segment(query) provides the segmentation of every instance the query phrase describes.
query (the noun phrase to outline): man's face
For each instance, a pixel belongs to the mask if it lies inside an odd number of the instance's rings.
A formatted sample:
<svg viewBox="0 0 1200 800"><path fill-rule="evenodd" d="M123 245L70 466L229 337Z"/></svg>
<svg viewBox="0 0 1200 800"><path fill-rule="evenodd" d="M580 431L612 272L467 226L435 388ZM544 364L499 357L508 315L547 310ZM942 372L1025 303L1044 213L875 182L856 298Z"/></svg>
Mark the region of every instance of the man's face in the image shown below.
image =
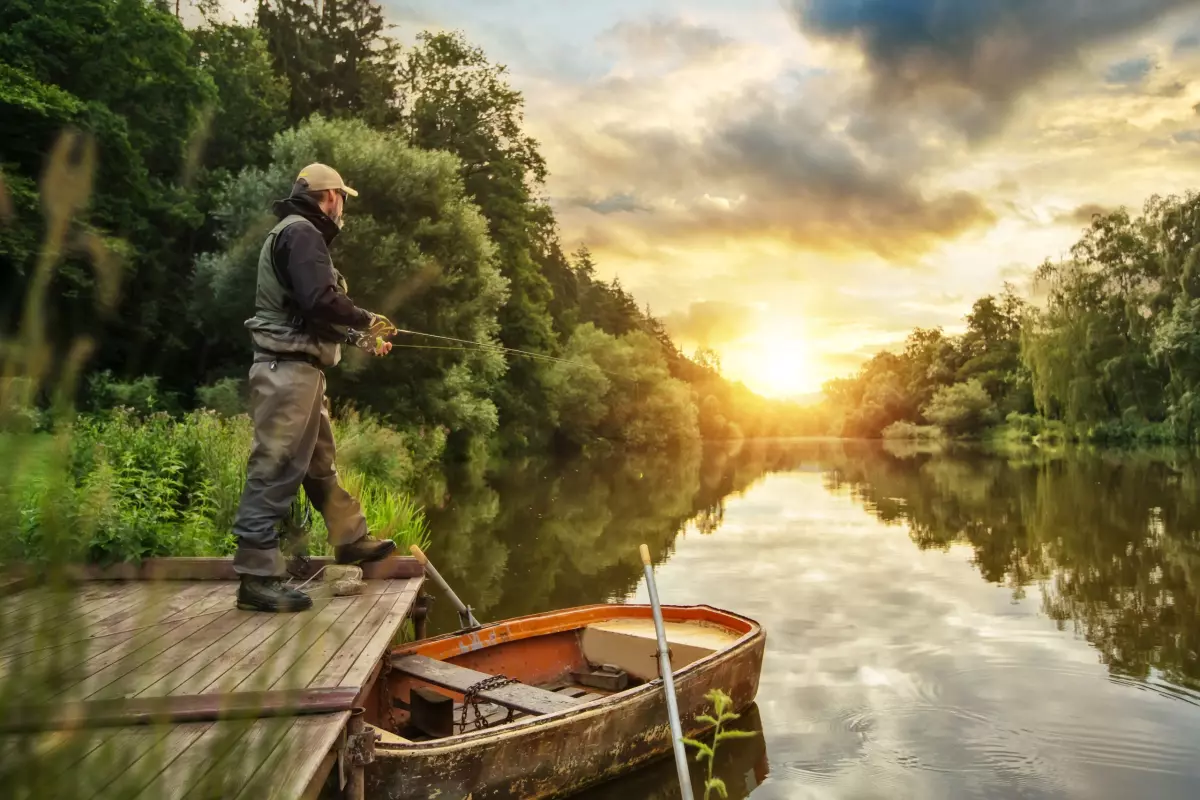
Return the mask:
<svg viewBox="0 0 1200 800"><path fill-rule="evenodd" d="M330 218L337 224L339 228L342 226L346 195L345 191L339 190L333 190L333 205L329 213Z"/></svg>

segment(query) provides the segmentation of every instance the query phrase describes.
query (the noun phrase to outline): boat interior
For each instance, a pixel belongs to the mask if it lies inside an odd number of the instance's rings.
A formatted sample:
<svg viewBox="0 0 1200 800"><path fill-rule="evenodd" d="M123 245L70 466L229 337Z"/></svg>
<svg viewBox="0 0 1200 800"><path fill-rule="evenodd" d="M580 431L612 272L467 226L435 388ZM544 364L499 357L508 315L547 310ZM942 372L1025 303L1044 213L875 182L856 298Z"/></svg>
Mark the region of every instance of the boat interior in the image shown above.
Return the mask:
<svg viewBox="0 0 1200 800"><path fill-rule="evenodd" d="M386 682L395 725L394 732L381 731L380 746L400 746L458 736L528 718L570 710L643 685L659 678L656 629L648 606L593 606L561 613L525 618L430 640L393 650ZM706 607L676 607L664 609L664 626L674 672L729 647L754 629L753 622Z"/></svg>

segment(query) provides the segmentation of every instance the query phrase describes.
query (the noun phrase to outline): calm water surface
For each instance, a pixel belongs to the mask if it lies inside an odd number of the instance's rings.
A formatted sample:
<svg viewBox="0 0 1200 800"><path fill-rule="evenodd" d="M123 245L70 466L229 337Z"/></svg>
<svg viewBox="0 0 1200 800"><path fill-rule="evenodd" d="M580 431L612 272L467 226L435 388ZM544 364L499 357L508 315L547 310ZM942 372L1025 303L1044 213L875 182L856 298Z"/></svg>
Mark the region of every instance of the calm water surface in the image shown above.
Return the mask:
<svg viewBox="0 0 1200 800"><path fill-rule="evenodd" d="M864 443L745 443L683 456L508 464L491 474L458 477L432 491L435 552L441 570L482 619L493 620L577 604L610 601L647 602L636 548L645 541L654 553L664 603L713 603L763 623L769 638L758 701L741 726L762 732L761 738L730 748L718 767L734 798L1197 798L1200 786L1200 464L1175 454L918 452ZM670 762L586 794L589 800L678 797ZM452 629L454 616L444 602L435 606L435 628Z"/></svg>

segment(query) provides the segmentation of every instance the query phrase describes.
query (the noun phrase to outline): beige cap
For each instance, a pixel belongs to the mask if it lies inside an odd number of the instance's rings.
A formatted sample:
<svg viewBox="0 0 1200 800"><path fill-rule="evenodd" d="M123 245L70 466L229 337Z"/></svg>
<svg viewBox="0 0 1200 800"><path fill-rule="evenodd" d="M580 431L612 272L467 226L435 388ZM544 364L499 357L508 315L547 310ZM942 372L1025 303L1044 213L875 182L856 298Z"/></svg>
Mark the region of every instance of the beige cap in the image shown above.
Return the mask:
<svg viewBox="0 0 1200 800"><path fill-rule="evenodd" d="M307 191L344 190L348 196L358 196L358 192L346 185L338 172L325 164L314 163L305 167L299 174L296 181L297 184L304 182Z"/></svg>

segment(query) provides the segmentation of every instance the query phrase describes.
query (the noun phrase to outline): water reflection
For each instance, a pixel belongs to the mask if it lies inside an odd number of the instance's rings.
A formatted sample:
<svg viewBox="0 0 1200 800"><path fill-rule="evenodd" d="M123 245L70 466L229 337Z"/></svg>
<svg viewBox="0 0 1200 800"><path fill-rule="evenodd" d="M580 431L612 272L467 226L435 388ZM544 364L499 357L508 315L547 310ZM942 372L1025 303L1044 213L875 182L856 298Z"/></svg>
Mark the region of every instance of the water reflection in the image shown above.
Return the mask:
<svg viewBox="0 0 1200 800"><path fill-rule="evenodd" d="M659 563L660 589L666 602L706 602L753 616L768 629L768 650L758 704L772 775L751 790L755 800L804 797L1192 797L1200 795L1200 711L1193 703L1200 675L1197 648L1200 560L1200 463L1179 454L994 453L952 448L939 451L843 442L756 442L675 455L564 462L537 460L506 464L480 476L451 476L430 513L439 568L483 619L499 619L566 606L626 599L645 602L637 546L647 542ZM588 797L672 796L670 763L631 778L641 788L605 787ZM442 603L435 605L435 628L453 628L455 615Z"/></svg>

